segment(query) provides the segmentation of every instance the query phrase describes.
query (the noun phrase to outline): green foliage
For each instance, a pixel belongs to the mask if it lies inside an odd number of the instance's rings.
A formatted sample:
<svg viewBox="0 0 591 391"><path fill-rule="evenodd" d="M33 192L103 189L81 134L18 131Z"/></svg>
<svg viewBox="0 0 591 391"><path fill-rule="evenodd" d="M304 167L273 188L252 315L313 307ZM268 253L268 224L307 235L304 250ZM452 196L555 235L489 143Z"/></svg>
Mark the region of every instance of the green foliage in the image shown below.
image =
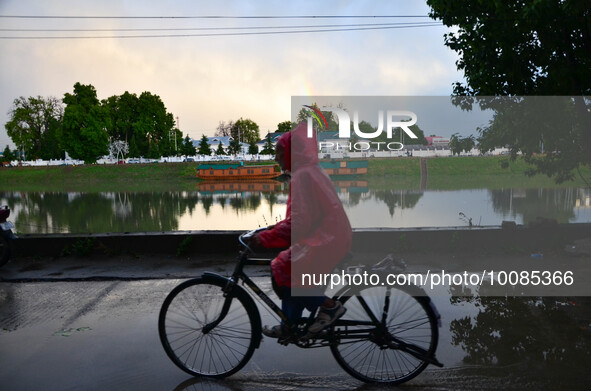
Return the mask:
<svg viewBox="0 0 591 391"><path fill-rule="evenodd" d="M277 127L276 132L281 133L289 132L294 126L291 121L285 121L278 123Z"/></svg>
<svg viewBox="0 0 591 391"><path fill-rule="evenodd" d="M150 92L144 92L139 96L138 103L138 119L134 126L134 132L136 137L136 141L141 141L139 151L141 156L146 156L151 158L155 158L161 156L173 155L174 145L174 139L171 139L170 133L174 127L174 120L172 114L167 112L165 107L159 96L151 94Z"/></svg>
<svg viewBox="0 0 591 391"><path fill-rule="evenodd" d="M199 146L197 153L200 155L204 155L209 156L211 155L212 151L208 143L208 139L206 135L202 135L202 137L200 141Z"/></svg>
<svg viewBox="0 0 591 391"><path fill-rule="evenodd" d="M505 146L509 147L513 160L521 153L525 156L525 160L532 165L525 171L531 174L541 173L553 176L558 183L574 178L574 170L589 162L589 150L586 145L584 133L590 119L589 115L585 110L585 105L582 98L569 99L564 97L527 97L525 98L506 98L502 100L486 100L486 105L495 111L494 118L489 126L480 130L481 135L479 141L482 150L490 150L497 146Z"/></svg>
<svg viewBox="0 0 591 391"><path fill-rule="evenodd" d="M449 145L451 150L452 154L457 155L463 152L470 152L474 148L475 144L475 140L474 136L470 135L470 136L464 138L460 137L458 133L456 133L451 136Z"/></svg>
<svg viewBox="0 0 591 391"><path fill-rule="evenodd" d="M270 133L268 133L265 139L265 143L263 148L260 153L263 154L267 154L271 155L275 154L275 150L272 142L271 139Z"/></svg>
<svg viewBox="0 0 591 391"><path fill-rule="evenodd" d="M181 242L178 247L177 250L176 255L179 256L184 255L187 253L188 249L193 241L193 237L191 236L186 236Z"/></svg>
<svg viewBox="0 0 591 391"><path fill-rule="evenodd" d="M590 103L582 97L591 94L591 64L590 35L591 3L583 1L542 0L525 2L510 2L487 0L467 3L442 0L427 0L432 18L439 19L447 26L453 27L453 31L444 35L445 44L461 56L456 63L458 69L464 73L466 83L456 82L452 90L456 96L545 96L552 95L578 97L574 101L573 114L577 116L576 125L552 132L530 127L524 128L518 124L508 125L517 118L513 113L526 113L530 108L515 106L515 110L497 116L493 124L481 130L481 143L486 149L508 145L514 158L520 150L525 152L533 166L529 173L544 173L561 181L573 178L573 170L578 170L581 165L591 165L591 122ZM468 110L473 102L469 99L460 99L459 104ZM544 156L533 156L541 150L544 143Z"/></svg>
<svg viewBox="0 0 591 391"><path fill-rule="evenodd" d="M7 144L3 152L2 159L1 161L4 162L10 162L17 159L18 153L18 151L13 151L12 152Z"/></svg>
<svg viewBox="0 0 591 391"><path fill-rule="evenodd" d="M83 85L77 82L74 86L74 94L66 93L63 100L66 105L64 112L63 123L63 144L66 150L72 158L84 160L87 163L94 163L100 157L108 153L108 136L105 130L109 121L107 110L101 106L97 96L95 88L91 85Z"/></svg>
<svg viewBox="0 0 591 391"><path fill-rule="evenodd" d="M215 152L216 155L227 155L226 151L224 150L221 142L220 142Z"/></svg>
<svg viewBox="0 0 591 391"><path fill-rule="evenodd" d="M588 95L591 91L591 55L589 51L589 19L591 15L591 3L580 1L543 0L523 2L508 2L492 0L472 1L468 7L465 3L442 0L426 0L431 9L430 17L441 20L445 25L458 27L456 31L444 34L445 44L462 56L455 65L465 74L466 84L456 83L453 92L458 95L484 95L488 96L503 95L569 95L573 96Z"/></svg>
<svg viewBox="0 0 591 391"><path fill-rule="evenodd" d="M190 152L188 145L182 145L183 135L175 126L172 114L168 113L160 97L149 92L142 93L139 97L126 91L123 95L110 97L100 103L95 88L91 85L75 83L73 93L66 93L61 103L57 98L21 97L14 100L13 106L9 113L9 120L5 125L8 134L19 149L23 151L26 159L52 159L63 158L65 149L73 158L91 162L107 153L109 139L128 142L130 156L156 158L162 156L181 154L184 147L186 152Z"/></svg>
<svg viewBox="0 0 591 391"><path fill-rule="evenodd" d="M109 116L111 120L107 129L110 137L114 139L130 142L133 135L134 124L136 123L139 117L138 106L139 100L136 94L132 94L126 91L121 96L112 96L103 101L102 104L108 108Z"/></svg>
<svg viewBox="0 0 591 391"><path fill-rule="evenodd" d="M319 131L331 131L335 132L339 130L338 128L338 124L336 121L334 113L331 111L321 111L322 114L328 125L328 129L324 129L324 123L321 118L321 120L323 123L322 128L318 128L319 124L315 121L313 121L313 128ZM307 121L308 117L312 117L312 113L309 108L302 107L299 112L296 118L296 124L297 124L303 121ZM319 110L317 103L310 105L314 108Z"/></svg>
<svg viewBox="0 0 591 391"><path fill-rule="evenodd" d="M8 114L10 119L5 125L8 135L22 152L24 152L25 158L30 159L59 157L60 152L59 141L59 131L64 111L63 106L59 100L53 97L45 98L38 96L26 98L21 97L14 100L13 105Z"/></svg>
<svg viewBox="0 0 591 391"><path fill-rule="evenodd" d="M233 155L235 155L241 152L241 145L239 140L237 139L233 139L230 143L228 149L228 154Z"/></svg>
<svg viewBox="0 0 591 391"><path fill-rule="evenodd" d="M255 142L250 142L252 143L249 143L248 153L252 155L258 154L259 153L258 148Z"/></svg>
<svg viewBox="0 0 591 391"><path fill-rule="evenodd" d="M253 121L249 119L245 119L241 118L235 122L232 128L231 132L231 136L236 140L247 143L254 142L256 143L260 139L259 132L259 126Z"/></svg>
<svg viewBox="0 0 591 391"><path fill-rule="evenodd" d="M69 246L66 246L62 251L62 256L74 255L83 257L88 256L92 254L95 244L94 238L81 238L76 241Z"/></svg>
<svg viewBox="0 0 591 391"><path fill-rule="evenodd" d="M184 155L188 156L192 156L196 155L196 149L192 142L191 137L187 136L183 139L183 143L181 149L181 154Z"/></svg>

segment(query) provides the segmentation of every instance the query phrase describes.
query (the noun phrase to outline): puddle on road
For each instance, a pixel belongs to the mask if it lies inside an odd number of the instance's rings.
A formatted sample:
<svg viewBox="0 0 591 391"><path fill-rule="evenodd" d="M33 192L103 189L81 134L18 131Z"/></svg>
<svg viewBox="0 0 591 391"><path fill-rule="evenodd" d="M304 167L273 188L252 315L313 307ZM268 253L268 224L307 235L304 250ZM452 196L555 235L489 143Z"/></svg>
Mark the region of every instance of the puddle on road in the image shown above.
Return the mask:
<svg viewBox="0 0 591 391"><path fill-rule="evenodd" d="M591 372L587 369L591 358L591 297L506 297L452 296L446 287L431 296L443 318L436 357L446 365L441 369L431 367L407 384L425 389L451 390L462 389L588 389L591 384ZM0 333L6 354L12 345L27 339L33 345L36 338L45 338L49 335L72 328L72 337L51 342L52 351L44 352L45 356L56 355L67 362L68 357L54 349L62 342L67 346L88 341L101 341L101 349L113 349L109 344L116 346L113 335L118 335L118 342L132 340L147 346L139 354L157 358L157 366L134 359L118 369L110 368L109 376L136 370L146 374L140 382L150 382L150 376L159 376L161 381L185 378L183 373L167 360L156 336L157 311L165 296L179 281L129 281L113 285L104 282L0 284ZM311 349L282 346L266 337L249 364L237 374L223 381L186 380L181 383L175 380L176 390L325 390L330 389L353 390L379 390L392 388L365 385L348 376L338 365L327 348ZM267 292L272 292L268 277L255 277L256 283ZM276 320L265 310L260 308L263 324L275 324ZM63 321L72 318L72 313L77 314L76 324L65 325ZM28 337L43 327L42 337ZM105 376L106 368L92 376ZM132 389L139 384L121 384Z"/></svg>

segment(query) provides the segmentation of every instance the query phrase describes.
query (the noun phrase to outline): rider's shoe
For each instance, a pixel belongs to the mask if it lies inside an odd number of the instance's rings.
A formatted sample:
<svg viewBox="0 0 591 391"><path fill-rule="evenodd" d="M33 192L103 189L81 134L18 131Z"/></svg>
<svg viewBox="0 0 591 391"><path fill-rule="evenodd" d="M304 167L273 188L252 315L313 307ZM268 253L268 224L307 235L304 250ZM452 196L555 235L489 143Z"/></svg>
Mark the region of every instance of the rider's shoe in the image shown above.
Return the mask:
<svg viewBox="0 0 591 391"><path fill-rule="evenodd" d="M282 338L286 337L290 335L290 331L288 327L287 326L283 324L282 324L277 325L272 327L264 326L262 332L265 336L272 338Z"/></svg>
<svg viewBox="0 0 591 391"><path fill-rule="evenodd" d="M333 324L337 320L345 314L346 309L340 301L335 301L335 306L331 308L327 308L323 306L320 307L319 312L316 318L312 324L308 328L308 333L315 334L319 332L323 329Z"/></svg>

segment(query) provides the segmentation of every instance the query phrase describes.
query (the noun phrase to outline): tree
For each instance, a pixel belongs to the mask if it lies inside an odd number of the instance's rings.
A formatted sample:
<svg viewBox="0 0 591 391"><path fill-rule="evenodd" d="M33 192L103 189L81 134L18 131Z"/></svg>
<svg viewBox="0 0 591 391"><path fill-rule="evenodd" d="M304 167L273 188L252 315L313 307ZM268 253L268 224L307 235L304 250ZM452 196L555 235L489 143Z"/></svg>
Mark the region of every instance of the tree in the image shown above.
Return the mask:
<svg viewBox="0 0 591 391"><path fill-rule="evenodd" d="M139 100L136 94L132 94L126 91L121 96L112 96L103 101L102 104L107 107L110 120L107 130L111 138L125 141L129 143L133 135L133 128L139 117L138 106Z"/></svg>
<svg viewBox="0 0 591 391"><path fill-rule="evenodd" d="M186 136L183 140L183 145L182 143L181 151L182 155L188 156L192 156L196 155L196 149L190 137Z"/></svg>
<svg viewBox="0 0 591 391"><path fill-rule="evenodd" d="M277 125L277 129L276 132L281 133L289 132L293 127L293 123L292 125L291 121L283 121Z"/></svg>
<svg viewBox="0 0 591 391"><path fill-rule="evenodd" d="M169 155L176 155L174 144L174 137L170 136L176 134L179 141L181 136L174 129L174 119L172 114L167 112L163 102L160 97L149 92L143 92L138 99L138 118L133 127L134 134L140 156L146 156L152 158Z"/></svg>
<svg viewBox="0 0 591 391"><path fill-rule="evenodd" d="M251 141L256 142L260 140L259 131L259 127L253 120L241 118L235 122L233 128L232 126L231 135L232 137L240 142L250 143Z"/></svg>
<svg viewBox="0 0 591 391"><path fill-rule="evenodd" d="M338 124L336 121L334 113L331 111L321 111L322 114L328 125L328 130L326 126L322 120L322 126L319 126L317 122L313 120L313 127L318 131L328 131L335 132L339 130ZM308 118L312 116L312 112L309 108L303 107L300 110L296 119L296 122L299 123L303 121L307 121ZM315 103L310 106L318 110L319 110L319 106ZM339 105L338 108L343 109L342 105Z"/></svg>
<svg viewBox="0 0 591 391"><path fill-rule="evenodd" d="M249 144L248 153L252 155L255 155L259 153L259 152L258 148L255 142L250 142Z"/></svg>
<svg viewBox="0 0 591 391"><path fill-rule="evenodd" d="M8 135L27 159L48 158L58 158L61 152L60 143L60 129L64 111L62 103L55 97L44 98L40 96L35 97L21 97L14 100L13 105L8 114L10 119L5 125Z"/></svg>
<svg viewBox="0 0 591 391"><path fill-rule="evenodd" d="M221 142L220 142L215 152L217 156L218 155L227 155L226 151L225 151Z"/></svg>
<svg viewBox="0 0 591 391"><path fill-rule="evenodd" d="M521 127L491 126L479 130L484 143L493 146L491 142L496 139L500 146L508 145L512 151L533 150L532 145L548 144L548 137L553 136L552 142L561 149L546 149L544 155L536 157L532 152L526 152L527 160L535 166L529 173L543 173L556 176L557 181L573 178L573 171L581 165L591 165L591 114L589 110L591 103L583 97L591 94L591 3L582 1L547 0L507 2L488 0L467 3L442 0L427 0L432 18L439 19L447 26L454 26L455 31L444 35L445 44L461 56L456 63L458 69L464 72L466 83L456 82L452 90L456 96L537 96L556 95L573 97L573 114L575 118L573 125L549 133L523 134ZM464 109L470 109L473 103L478 103L483 108L494 108L499 99L475 101L468 98L456 100ZM507 125L507 113L497 117ZM515 112L520 102L510 102L514 105L510 112Z"/></svg>
<svg viewBox="0 0 591 391"><path fill-rule="evenodd" d="M154 158L161 156L171 156L181 154L183 136L181 131L175 127L174 119L171 113L167 112L166 107L159 96L145 91L139 96L126 92L120 96L112 96L101 102L107 110L109 119L106 129L110 137L129 142L130 156L137 157L144 156Z"/></svg>
<svg viewBox="0 0 591 391"><path fill-rule="evenodd" d="M204 135L203 134L199 144L198 152L196 152L200 155L203 155L210 156L212 152L212 151L209 145L207 136Z"/></svg>
<svg viewBox="0 0 591 391"><path fill-rule="evenodd" d="M268 133L265 139L265 143L263 148L260 153L262 154L266 154L271 155L275 154L275 150L272 142L271 139L270 133Z"/></svg>
<svg viewBox="0 0 591 391"><path fill-rule="evenodd" d="M452 154L457 155L463 152L469 153L474 147L475 145L475 139L473 135L463 138L461 138L457 132L451 136L449 145L451 150Z"/></svg>
<svg viewBox="0 0 591 391"><path fill-rule="evenodd" d="M107 154L108 148L108 136L106 129L108 126L108 117L106 109L100 105L95 88L91 85L83 85L78 82L74 85L74 94L66 93L64 96L63 101L66 106L63 119L63 143L66 150L70 156L76 159L81 159L88 163L93 163L100 157Z"/></svg>
<svg viewBox="0 0 591 391"><path fill-rule="evenodd" d="M218 137L228 137L232 135L232 130L234 126L234 122L232 121L228 121L228 123L224 122L225 121L220 121L216 129L216 131L214 135Z"/></svg>
<svg viewBox="0 0 591 391"><path fill-rule="evenodd" d="M3 152L2 158L2 162L10 162L14 160L16 160L18 152L17 151L13 152L10 149L8 145L7 144Z"/></svg>
<svg viewBox="0 0 591 391"><path fill-rule="evenodd" d="M239 140L238 139L234 139L230 141L230 142L228 150L228 154L233 155L235 155L241 152L241 144Z"/></svg>

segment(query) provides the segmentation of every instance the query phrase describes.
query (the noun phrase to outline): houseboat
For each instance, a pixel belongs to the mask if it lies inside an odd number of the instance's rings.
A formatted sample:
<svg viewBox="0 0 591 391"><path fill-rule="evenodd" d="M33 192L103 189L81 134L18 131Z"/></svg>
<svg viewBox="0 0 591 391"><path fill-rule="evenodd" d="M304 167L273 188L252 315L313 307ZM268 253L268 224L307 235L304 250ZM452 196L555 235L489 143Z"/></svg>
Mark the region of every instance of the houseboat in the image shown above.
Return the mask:
<svg viewBox="0 0 591 391"><path fill-rule="evenodd" d="M368 170L368 160L332 160L330 161L320 161L320 166L326 171L329 176L344 175L358 175L367 174Z"/></svg>
<svg viewBox="0 0 591 391"><path fill-rule="evenodd" d="M242 180L265 179L270 179L281 175L281 171L278 165L244 165L242 161L236 164L200 164L196 169L196 176L201 179L208 180Z"/></svg>

